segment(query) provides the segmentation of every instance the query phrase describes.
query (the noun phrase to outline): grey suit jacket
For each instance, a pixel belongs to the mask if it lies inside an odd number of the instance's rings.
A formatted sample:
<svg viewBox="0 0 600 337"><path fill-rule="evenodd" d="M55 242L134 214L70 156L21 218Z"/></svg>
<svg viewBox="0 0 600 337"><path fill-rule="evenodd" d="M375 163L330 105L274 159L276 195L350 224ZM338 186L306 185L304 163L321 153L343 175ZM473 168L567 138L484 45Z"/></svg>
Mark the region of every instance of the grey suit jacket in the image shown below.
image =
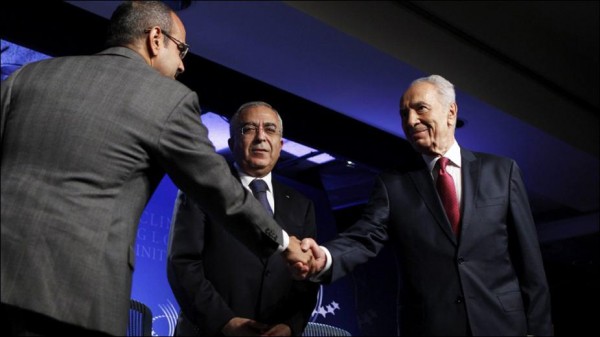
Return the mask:
<svg viewBox="0 0 600 337"><path fill-rule="evenodd" d="M401 328L406 335L462 335L466 334L503 336L532 334L537 335L552 335L549 292L534 224L520 171L514 160L481 153L474 153L462 148L463 203L460 238L455 238L426 165L387 172L378 178L370 200L360 220L330 243L325 244L332 254L331 281L346 275L357 265L376 255L388 240L392 241L399 260L402 275L401 312Z"/></svg>
<svg viewBox="0 0 600 337"><path fill-rule="evenodd" d="M0 136L2 141L1 185L1 301L53 317L62 321L122 336L126 330L134 257L134 242L141 212L166 172L175 184L198 202L255 253L265 256L272 254L282 242L282 230L251 195L246 192L229 172L228 164L215 151L200 120L197 95L179 82L163 76L146 64L140 55L127 48L115 47L95 55L57 58L27 65L1 84L2 103Z"/></svg>

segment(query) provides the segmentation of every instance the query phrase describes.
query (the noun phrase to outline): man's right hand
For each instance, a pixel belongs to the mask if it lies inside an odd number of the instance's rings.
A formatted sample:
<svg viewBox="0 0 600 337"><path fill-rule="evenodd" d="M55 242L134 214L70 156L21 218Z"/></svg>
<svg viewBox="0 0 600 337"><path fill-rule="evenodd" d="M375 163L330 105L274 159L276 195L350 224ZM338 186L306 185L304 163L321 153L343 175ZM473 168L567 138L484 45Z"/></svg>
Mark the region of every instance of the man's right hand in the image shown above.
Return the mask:
<svg viewBox="0 0 600 337"><path fill-rule="evenodd" d="M292 274L295 279L304 280L313 276L317 274L322 271L326 264L327 260L326 255L323 251L318 245L314 239L310 238L306 238L301 241L300 249L301 248L303 252L310 252L313 257L309 265L304 265L300 263L296 263L292 265L290 265L291 267Z"/></svg>

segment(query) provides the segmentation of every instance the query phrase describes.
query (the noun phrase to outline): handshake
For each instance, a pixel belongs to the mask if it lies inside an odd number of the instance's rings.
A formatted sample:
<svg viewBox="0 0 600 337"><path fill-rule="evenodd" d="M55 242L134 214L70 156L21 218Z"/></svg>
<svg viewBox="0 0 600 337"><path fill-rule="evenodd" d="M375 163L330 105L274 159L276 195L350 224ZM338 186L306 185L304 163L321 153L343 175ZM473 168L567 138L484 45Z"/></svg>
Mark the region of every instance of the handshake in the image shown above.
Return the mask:
<svg viewBox="0 0 600 337"><path fill-rule="evenodd" d="M313 276L322 271L325 266L327 261L327 257L325 253L312 238L306 238L301 241L296 236L289 236L289 244L287 248L283 253L283 256L286 260L293 278L299 280L304 280Z"/></svg>

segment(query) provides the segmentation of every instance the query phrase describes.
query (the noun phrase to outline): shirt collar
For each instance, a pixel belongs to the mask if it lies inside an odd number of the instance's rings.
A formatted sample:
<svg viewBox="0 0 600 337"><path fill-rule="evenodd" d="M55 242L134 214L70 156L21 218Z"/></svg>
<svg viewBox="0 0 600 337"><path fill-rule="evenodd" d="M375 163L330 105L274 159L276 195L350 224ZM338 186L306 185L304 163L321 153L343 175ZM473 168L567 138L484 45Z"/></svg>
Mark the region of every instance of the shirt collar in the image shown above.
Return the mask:
<svg viewBox="0 0 600 337"><path fill-rule="evenodd" d="M461 167L461 158L460 147L455 140L453 144L443 156L449 159L454 166ZM423 154L422 157L427 164L430 172L432 171L437 161L441 157L435 156L431 156Z"/></svg>
<svg viewBox="0 0 600 337"><path fill-rule="evenodd" d="M250 190L249 186L250 182L254 180L255 179L260 179L264 180L267 184L268 188L268 192L269 190L272 194L273 189L272 186L272 175L270 171L266 176L262 177L254 177L247 174L242 171L237 164L238 163L234 163L234 166L237 171L240 178L240 180L243 186L249 190Z"/></svg>

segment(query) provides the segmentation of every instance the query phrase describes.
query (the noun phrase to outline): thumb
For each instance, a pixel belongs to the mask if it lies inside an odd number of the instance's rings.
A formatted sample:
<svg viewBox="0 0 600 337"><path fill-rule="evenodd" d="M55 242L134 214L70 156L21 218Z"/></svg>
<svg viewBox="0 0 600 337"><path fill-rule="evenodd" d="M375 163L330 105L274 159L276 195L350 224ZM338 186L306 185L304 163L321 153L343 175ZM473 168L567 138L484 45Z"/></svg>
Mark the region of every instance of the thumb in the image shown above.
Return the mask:
<svg viewBox="0 0 600 337"><path fill-rule="evenodd" d="M301 245L300 246L303 252L307 252L311 247L311 246L316 245L316 243L313 239L309 238L306 238L301 241Z"/></svg>

